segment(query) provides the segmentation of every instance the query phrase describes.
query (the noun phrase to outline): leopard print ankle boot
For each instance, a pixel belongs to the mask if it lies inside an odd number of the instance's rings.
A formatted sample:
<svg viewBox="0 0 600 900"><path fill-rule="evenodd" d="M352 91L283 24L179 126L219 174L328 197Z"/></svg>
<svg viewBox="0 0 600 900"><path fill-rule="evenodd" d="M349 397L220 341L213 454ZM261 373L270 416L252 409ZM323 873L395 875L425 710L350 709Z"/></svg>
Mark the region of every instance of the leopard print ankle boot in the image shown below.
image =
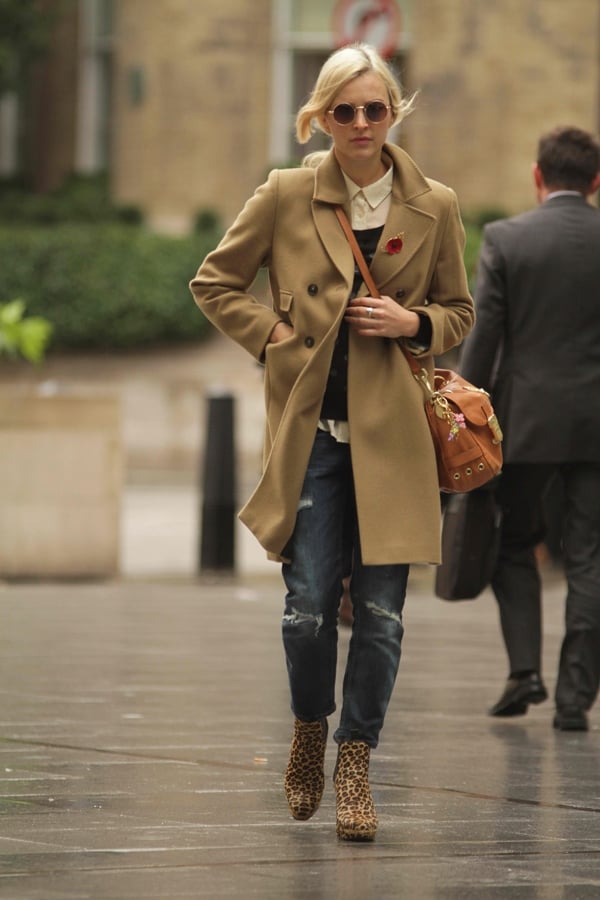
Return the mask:
<svg viewBox="0 0 600 900"><path fill-rule="evenodd" d="M294 732L291 746L289 762L285 773L284 784L287 799L291 814L296 820L308 820L318 809L324 789L324 758L328 730L327 719L321 719L310 723L295 719Z"/></svg>
<svg viewBox="0 0 600 900"><path fill-rule="evenodd" d="M370 841L374 839L378 823L369 785L368 776L370 748L367 743L360 741L350 741L339 744L338 756L334 774L334 782L336 793L336 830L338 837L344 840L363 841Z"/></svg>

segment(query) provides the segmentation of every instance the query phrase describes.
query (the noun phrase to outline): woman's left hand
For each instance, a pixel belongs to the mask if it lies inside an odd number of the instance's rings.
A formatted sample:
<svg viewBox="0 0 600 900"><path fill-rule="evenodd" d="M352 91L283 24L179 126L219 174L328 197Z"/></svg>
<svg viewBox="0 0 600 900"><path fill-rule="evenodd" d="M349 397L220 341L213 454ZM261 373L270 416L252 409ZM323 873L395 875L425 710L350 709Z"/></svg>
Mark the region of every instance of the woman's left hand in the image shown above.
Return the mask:
<svg viewBox="0 0 600 900"><path fill-rule="evenodd" d="M414 337L418 332L420 325L420 320L418 314L405 308L388 296L377 297L379 298L365 297L354 298L349 304L344 319L358 335L369 337L385 337L389 338Z"/></svg>

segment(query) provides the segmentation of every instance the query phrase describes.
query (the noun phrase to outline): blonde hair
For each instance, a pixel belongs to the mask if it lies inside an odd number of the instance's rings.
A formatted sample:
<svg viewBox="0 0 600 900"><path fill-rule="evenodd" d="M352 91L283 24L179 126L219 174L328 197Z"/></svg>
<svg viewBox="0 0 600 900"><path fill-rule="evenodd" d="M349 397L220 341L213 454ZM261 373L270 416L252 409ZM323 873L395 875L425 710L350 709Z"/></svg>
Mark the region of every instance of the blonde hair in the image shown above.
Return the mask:
<svg viewBox="0 0 600 900"><path fill-rule="evenodd" d="M404 99L399 81L390 67L372 46L362 43L355 43L335 51L324 63L308 100L299 110L296 117L296 136L300 144L307 143L316 129L324 131L321 120L337 95L348 82L368 72L373 72L380 76L386 87L392 111L392 126L398 123L413 110L415 95Z"/></svg>

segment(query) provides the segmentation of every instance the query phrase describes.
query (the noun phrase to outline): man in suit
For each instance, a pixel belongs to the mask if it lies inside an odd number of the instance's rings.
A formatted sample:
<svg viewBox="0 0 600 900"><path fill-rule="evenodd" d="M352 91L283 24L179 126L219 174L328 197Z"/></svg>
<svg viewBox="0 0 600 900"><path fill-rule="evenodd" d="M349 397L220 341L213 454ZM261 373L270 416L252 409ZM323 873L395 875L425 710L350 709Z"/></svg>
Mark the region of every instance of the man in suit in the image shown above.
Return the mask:
<svg viewBox="0 0 600 900"><path fill-rule="evenodd" d="M563 553L567 587L565 627L555 690L554 727L559 730L588 730L587 712L596 699L600 683L600 211L588 202L600 186L600 145L590 134L574 127L560 127L541 137L533 173L539 206L523 214L485 226L476 286L476 325L462 348L461 371L466 378L490 391L504 434L504 470L497 483L497 496L503 512L501 547L492 585L498 603L501 627L509 662L509 676L502 695L489 712L494 716L525 715L529 705L548 698L541 674L542 619L541 584L534 550L543 536L543 494L556 476L564 488Z"/></svg>

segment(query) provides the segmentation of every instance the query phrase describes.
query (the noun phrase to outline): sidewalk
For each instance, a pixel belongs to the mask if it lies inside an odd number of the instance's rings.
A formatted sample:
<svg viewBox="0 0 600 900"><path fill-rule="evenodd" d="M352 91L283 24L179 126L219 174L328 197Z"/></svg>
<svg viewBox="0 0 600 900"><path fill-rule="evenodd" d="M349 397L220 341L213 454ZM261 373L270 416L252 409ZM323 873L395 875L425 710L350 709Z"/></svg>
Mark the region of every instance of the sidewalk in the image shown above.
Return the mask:
<svg viewBox="0 0 600 900"><path fill-rule="evenodd" d="M505 670L494 602L487 593L476 601L450 605L432 597L430 572L416 569L411 581L405 619L407 629L399 679L379 748L372 755L371 782L381 824L374 844L349 844L336 840L332 775L336 749L330 738L326 761L326 790L320 810L308 823L295 822L288 814L282 787L292 725L279 632L281 585L274 579L134 579L98 584L17 584L1 586L0 897L10 900L220 900L398 900L590 900L600 895L600 733L597 710L592 713L590 733L554 733L551 700L514 720L494 720L484 713L501 688ZM562 580L553 575L546 583L545 679L552 690L562 623ZM348 630L340 635L340 666L345 659Z"/></svg>
<svg viewBox="0 0 600 900"><path fill-rule="evenodd" d="M200 540L202 516L200 486L189 483L144 483L125 484L122 502L121 531L121 574L127 578L145 578L171 576L189 578L201 573ZM266 554L251 533L236 519L234 530L236 572L241 576L271 575L279 577L279 566L267 560Z"/></svg>

